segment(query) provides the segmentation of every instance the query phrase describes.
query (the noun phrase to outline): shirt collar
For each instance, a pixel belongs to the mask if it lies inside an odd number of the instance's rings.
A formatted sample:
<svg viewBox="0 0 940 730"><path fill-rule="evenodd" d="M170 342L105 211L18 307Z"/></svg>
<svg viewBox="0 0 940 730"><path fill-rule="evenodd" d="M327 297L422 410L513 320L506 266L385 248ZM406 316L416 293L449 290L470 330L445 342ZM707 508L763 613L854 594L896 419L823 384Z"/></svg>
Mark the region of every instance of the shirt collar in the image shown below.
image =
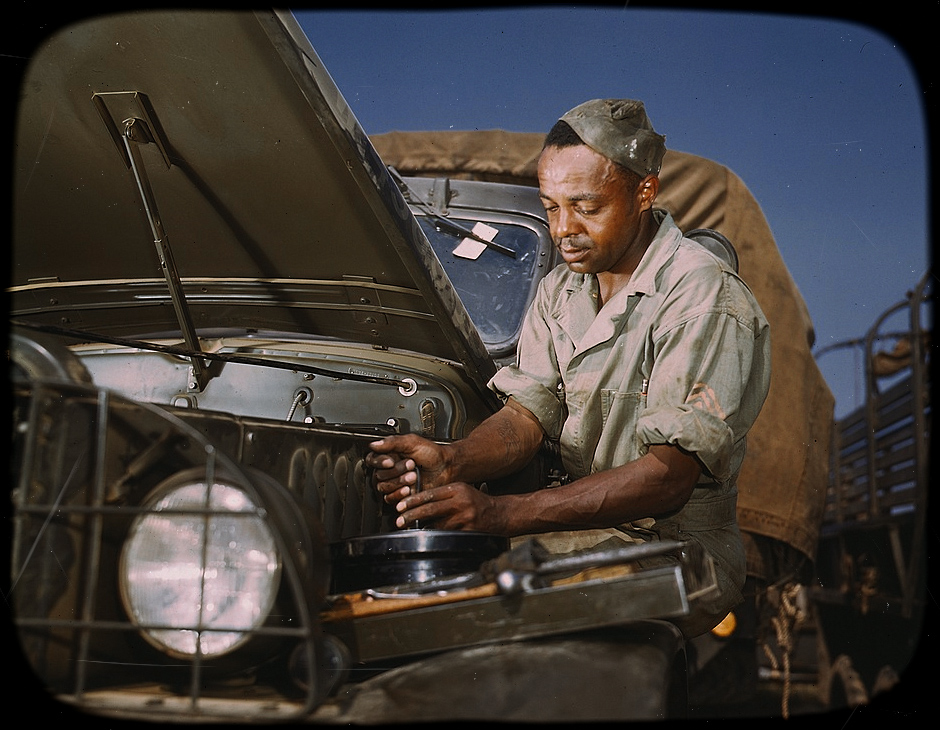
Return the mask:
<svg viewBox="0 0 940 730"><path fill-rule="evenodd" d="M662 209L654 209L652 213L659 226L650 244L633 273L628 284L624 289L628 296L640 293L649 295L655 293L657 275L662 268L673 256L677 250L683 235L676 225L670 213Z"/></svg>
<svg viewBox="0 0 940 730"><path fill-rule="evenodd" d="M656 293L656 282L658 273L674 255L682 238L682 234L669 213L662 209L654 209L652 213L659 226L650 244L645 252L626 286L614 295L605 307L614 318L619 313L626 312L628 299L639 294L650 295ZM592 275L584 275L591 282L585 282L585 288L589 291L597 291L596 278Z"/></svg>

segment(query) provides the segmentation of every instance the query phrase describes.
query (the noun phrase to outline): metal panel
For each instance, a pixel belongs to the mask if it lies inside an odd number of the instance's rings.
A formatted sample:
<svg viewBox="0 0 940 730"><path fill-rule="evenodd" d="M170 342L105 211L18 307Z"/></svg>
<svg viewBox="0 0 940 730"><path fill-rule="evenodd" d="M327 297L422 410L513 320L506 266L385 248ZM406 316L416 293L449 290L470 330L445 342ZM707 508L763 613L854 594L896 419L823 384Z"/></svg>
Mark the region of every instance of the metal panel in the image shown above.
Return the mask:
<svg viewBox="0 0 940 730"><path fill-rule="evenodd" d="M329 621L329 611L323 615L327 631L344 642L358 661L369 662L494 642L526 639L621 624L640 619L677 617L688 613L692 598L681 565L638 572L617 578L584 581L525 592L515 595L498 595L335 622ZM702 590L714 587L714 575L712 571Z"/></svg>

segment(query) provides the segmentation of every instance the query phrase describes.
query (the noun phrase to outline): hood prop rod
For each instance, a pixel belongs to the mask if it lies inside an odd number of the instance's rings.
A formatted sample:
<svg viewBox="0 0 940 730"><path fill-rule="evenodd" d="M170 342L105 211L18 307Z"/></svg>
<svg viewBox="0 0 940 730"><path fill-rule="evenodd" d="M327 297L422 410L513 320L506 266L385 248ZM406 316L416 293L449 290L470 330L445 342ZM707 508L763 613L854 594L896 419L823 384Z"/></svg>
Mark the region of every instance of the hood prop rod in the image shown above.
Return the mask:
<svg viewBox="0 0 940 730"><path fill-rule="evenodd" d="M192 351L202 351L186 301L179 275L168 239L164 231L155 200L137 145L150 143L153 138L146 123L139 119L132 118L124 121L124 131L122 138L131 162L131 167L137 186L151 229L157 254L170 294L173 306L186 346ZM208 368L201 358L191 357L194 390L202 390L208 379Z"/></svg>
<svg viewBox="0 0 940 730"><path fill-rule="evenodd" d="M156 143L168 164L165 147L154 134L154 125L147 120L149 104L143 94L136 92L113 92L109 94L95 94L94 100L99 113L116 142L120 141L119 147L126 165L132 171L141 201L150 226L157 255L169 292L174 310L186 347L199 354L202 350L184 294L179 274L167 236L164 230L156 202L139 148L142 144ZM142 117L130 116L117 126L107 107L105 97L128 96L136 105ZM202 391L211 376L205 359L194 355L190 358L192 371L189 390Z"/></svg>

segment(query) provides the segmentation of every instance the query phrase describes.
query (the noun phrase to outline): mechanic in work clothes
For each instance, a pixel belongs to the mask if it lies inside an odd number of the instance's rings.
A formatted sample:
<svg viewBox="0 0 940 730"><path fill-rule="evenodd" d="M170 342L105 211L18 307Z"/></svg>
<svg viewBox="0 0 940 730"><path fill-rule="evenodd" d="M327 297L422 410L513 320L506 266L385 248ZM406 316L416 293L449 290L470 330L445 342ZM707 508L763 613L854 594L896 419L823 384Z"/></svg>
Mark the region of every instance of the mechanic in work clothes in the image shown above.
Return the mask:
<svg viewBox="0 0 940 730"><path fill-rule="evenodd" d="M397 526L478 531L507 536L539 535L538 541L554 553L656 540L697 541L714 559L720 593L695 604L693 614L676 621L687 638L709 631L741 600L746 560L736 520L736 480L745 452L745 438L766 399L770 377L770 328L752 293L734 271L699 244L684 238L668 212L654 208L666 139L654 131L642 102L626 99L597 99L581 104L564 115L548 133L538 164L538 179L552 237L565 262L544 278L525 320L515 363L498 371L488 385L504 400L504 406L462 439L443 445L413 434L394 435L373 443L366 462L375 469L377 488L398 511ZM556 440L570 482L525 494L490 495L472 485L518 471L535 455L544 439ZM416 467L420 468L422 488L416 491Z"/></svg>

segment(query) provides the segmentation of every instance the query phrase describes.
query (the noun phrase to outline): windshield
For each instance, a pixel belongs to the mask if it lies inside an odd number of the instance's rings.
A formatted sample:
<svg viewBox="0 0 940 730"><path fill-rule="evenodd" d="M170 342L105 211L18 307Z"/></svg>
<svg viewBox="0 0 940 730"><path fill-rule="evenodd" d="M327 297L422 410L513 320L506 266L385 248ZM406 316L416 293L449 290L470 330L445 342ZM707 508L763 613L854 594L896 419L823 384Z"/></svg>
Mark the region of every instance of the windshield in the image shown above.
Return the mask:
<svg viewBox="0 0 940 730"><path fill-rule="evenodd" d="M419 214L418 219L437 255L488 349L499 349L513 344L521 325L532 291L534 280L539 269L539 238L535 229L520 224L474 219L459 219L459 224L470 231L479 223L496 230L492 242L515 253L514 257L495 248L480 246L482 250L477 258L467 258L461 255L462 249L455 251L464 241L445 229L438 230L434 220Z"/></svg>

